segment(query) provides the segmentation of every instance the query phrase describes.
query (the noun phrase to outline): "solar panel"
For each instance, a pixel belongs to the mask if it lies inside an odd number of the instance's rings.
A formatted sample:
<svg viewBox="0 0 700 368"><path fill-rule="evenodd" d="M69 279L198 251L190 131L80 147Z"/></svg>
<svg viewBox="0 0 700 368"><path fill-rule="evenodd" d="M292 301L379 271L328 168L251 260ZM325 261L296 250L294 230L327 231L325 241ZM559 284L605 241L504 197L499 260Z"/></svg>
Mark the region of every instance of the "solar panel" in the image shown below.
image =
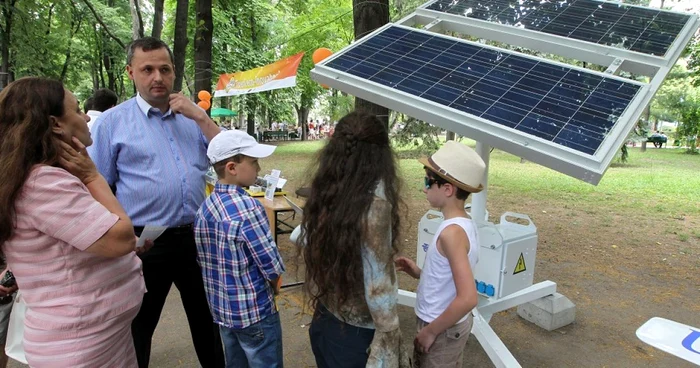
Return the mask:
<svg viewBox="0 0 700 368"><path fill-rule="evenodd" d="M438 0L425 8L433 11L452 14L526 29L638 52L651 55L664 56L690 19L690 15L654 9L644 8L617 3L588 0Z"/></svg>
<svg viewBox="0 0 700 368"><path fill-rule="evenodd" d="M325 66L440 105L487 120L498 125L516 130L533 137L589 155L594 155L640 89L640 85L575 68L463 41L395 26L390 26L327 62Z"/></svg>

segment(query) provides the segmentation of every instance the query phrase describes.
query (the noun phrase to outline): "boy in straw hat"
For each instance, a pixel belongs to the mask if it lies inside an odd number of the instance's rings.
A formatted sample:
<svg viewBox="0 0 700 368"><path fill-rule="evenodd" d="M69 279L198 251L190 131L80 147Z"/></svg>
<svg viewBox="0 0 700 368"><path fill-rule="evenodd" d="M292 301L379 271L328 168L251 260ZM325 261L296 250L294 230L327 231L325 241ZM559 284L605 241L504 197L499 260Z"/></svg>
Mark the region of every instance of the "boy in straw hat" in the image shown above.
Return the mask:
<svg viewBox="0 0 700 368"><path fill-rule="evenodd" d="M424 192L431 206L441 209L444 218L427 250L424 266L422 270L411 260L401 256L396 259L397 270L403 271L416 279L420 279L416 295L417 334L414 341L413 367L462 367L463 352L472 327L473 319L470 311L477 305L478 299L472 271L475 267L478 259L479 242L475 225L464 210L465 202L470 193L480 192L483 188L481 183L486 165L473 149L453 141L449 141L429 158L425 157L419 160L424 166L426 174Z"/></svg>

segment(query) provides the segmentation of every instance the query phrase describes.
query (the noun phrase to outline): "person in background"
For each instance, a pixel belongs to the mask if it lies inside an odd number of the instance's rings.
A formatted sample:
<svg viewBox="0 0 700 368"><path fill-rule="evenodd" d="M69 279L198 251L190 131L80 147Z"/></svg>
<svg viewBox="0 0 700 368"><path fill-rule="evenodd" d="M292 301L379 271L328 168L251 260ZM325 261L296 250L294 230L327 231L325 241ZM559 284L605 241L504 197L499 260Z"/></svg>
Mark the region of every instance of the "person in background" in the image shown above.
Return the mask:
<svg viewBox="0 0 700 368"><path fill-rule="evenodd" d="M84 103L83 107L83 111L88 112L93 111L94 100L93 96L89 96ZM92 115L91 117L89 113L88 115L91 119L92 121Z"/></svg>
<svg viewBox="0 0 700 368"><path fill-rule="evenodd" d="M91 130L93 126L103 112L117 105L118 99L116 93L106 88L102 88L97 90L91 98L92 100L92 105L90 110L86 110L89 117L90 115L90 121L88 124L88 128Z"/></svg>
<svg viewBox="0 0 700 368"><path fill-rule="evenodd" d="M309 332L312 349L319 368L384 367L408 367L408 356L401 345L401 335L397 311L398 291L393 257L398 253L399 212L400 198L395 155L391 148L386 125L374 116L354 111L341 119L333 136L319 154L319 164L311 184L311 194L305 205L299 240L306 268L305 290L315 311Z"/></svg>
<svg viewBox="0 0 700 368"><path fill-rule="evenodd" d="M205 368L223 367L224 359L218 327L213 321L208 305L197 257L193 228L195 213L205 198L205 177L209 164L206 154L208 142L222 130L209 117L207 113L182 94L172 93L175 76L173 53L163 41L149 37L132 41L127 50L127 72L138 92L137 96L122 103L104 113L93 127L92 133L95 143L89 150L98 168L109 184L115 186L117 197L134 223L135 232L140 235L145 225L160 225L168 228L155 242L153 248L141 255L147 291L142 306L132 325L135 348L140 368L148 368L151 352L152 338L172 284L178 288L189 325L195 350L201 366Z"/></svg>
<svg viewBox="0 0 700 368"><path fill-rule="evenodd" d="M9 324L9 319L11 314L13 303L13 295L18 289L16 282L13 286L7 287L0 284L0 368L7 368L8 358L5 352L5 345L7 337ZM6 265L2 264L0 267L4 269L0 274L0 280L4 280L7 272Z"/></svg>
<svg viewBox="0 0 700 368"><path fill-rule="evenodd" d="M0 180L0 241L8 266L14 274L27 305L23 343L27 360L31 367L137 367L130 325L141 305L145 289L140 260L135 253L135 238L132 222L87 154L86 147L93 143L87 125L89 117L81 111L76 98L58 81L43 78L27 77L13 82L0 93L0 166L12 173Z"/></svg>

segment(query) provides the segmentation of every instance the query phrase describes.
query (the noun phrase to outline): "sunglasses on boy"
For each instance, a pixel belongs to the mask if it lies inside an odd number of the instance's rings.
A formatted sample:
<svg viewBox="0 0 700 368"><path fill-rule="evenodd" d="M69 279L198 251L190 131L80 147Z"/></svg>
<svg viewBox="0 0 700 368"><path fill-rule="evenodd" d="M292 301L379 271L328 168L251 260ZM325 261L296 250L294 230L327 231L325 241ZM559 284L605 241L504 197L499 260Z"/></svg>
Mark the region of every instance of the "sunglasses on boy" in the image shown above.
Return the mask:
<svg viewBox="0 0 700 368"><path fill-rule="evenodd" d="M437 178L433 178L425 175L424 180L425 189L428 190L432 187L433 184L437 184L439 185L444 183L443 181Z"/></svg>

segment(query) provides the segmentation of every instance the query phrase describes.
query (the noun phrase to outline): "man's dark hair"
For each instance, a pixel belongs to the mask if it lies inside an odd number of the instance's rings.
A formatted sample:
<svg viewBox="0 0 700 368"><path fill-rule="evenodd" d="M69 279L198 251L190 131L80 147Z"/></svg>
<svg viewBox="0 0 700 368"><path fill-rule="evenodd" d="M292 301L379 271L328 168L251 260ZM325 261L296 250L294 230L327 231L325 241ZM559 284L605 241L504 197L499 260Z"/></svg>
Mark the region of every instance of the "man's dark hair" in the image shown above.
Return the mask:
<svg viewBox="0 0 700 368"><path fill-rule="evenodd" d="M174 56L171 50L166 43L159 39L152 37L145 37L133 41L128 45L127 50L127 65L131 65L131 63L135 50L140 49L145 52L159 49L164 48L168 51L170 58L172 64L174 64Z"/></svg>
<svg viewBox="0 0 700 368"><path fill-rule="evenodd" d="M103 112L112 107L116 105L118 101L118 97L116 93L106 88L101 88L96 91L92 97L93 101L92 109Z"/></svg>
<svg viewBox="0 0 700 368"><path fill-rule="evenodd" d="M87 99L86 100L84 104L84 112L86 112L90 110L93 110L94 103L94 99L92 96Z"/></svg>

